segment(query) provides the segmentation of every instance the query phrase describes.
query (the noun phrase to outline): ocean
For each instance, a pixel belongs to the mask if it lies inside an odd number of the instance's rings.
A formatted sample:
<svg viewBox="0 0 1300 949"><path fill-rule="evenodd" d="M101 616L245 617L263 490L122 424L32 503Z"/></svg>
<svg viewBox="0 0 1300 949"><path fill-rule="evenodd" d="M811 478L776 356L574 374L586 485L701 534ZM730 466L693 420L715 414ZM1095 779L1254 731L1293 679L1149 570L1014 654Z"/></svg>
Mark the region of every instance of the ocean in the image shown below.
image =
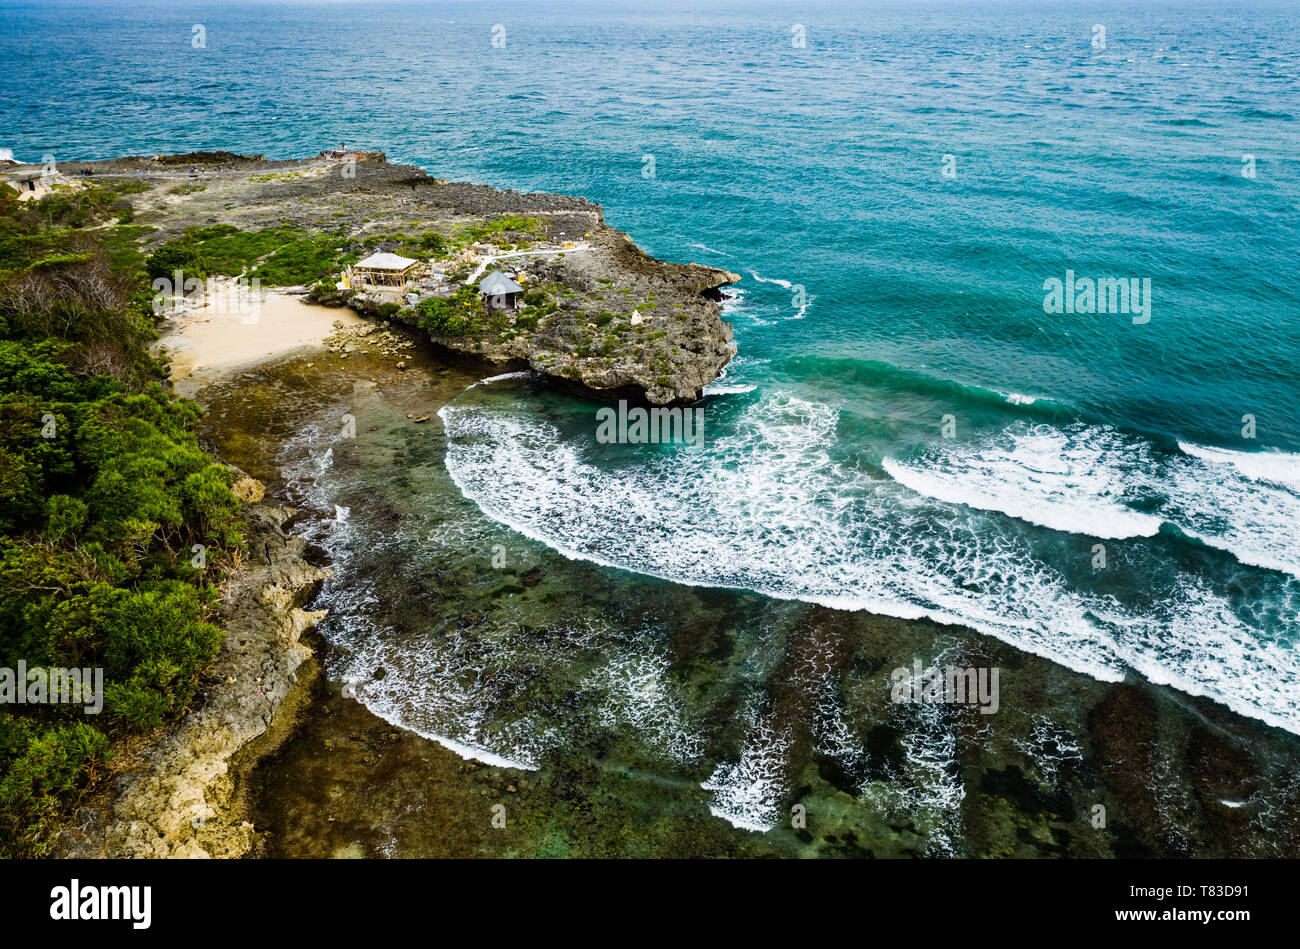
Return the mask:
<svg viewBox="0 0 1300 949"><path fill-rule="evenodd" d="M1300 307L1295 268L1300 249L1300 25L1295 3L868 2L752 3L15 3L0 6L0 145L24 161L218 149L300 158L337 145L376 149L442 177L588 197L652 256L719 266L742 275L724 305L740 354L705 396L705 437L699 445L600 445L590 403L536 390L527 378L475 386L443 407L445 471L467 518L484 519L534 550L613 578L646 578L664 601L704 588L867 615L954 625L1098 683L1140 682L1220 706L1286 737L1300 734ZM727 668L749 739L708 752L702 690L673 692L674 658L635 646L598 674L645 714L609 718L624 730L657 722L664 756L704 768L714 808L739 826L773 826L779 770L755 777L777 666L761 659L761 620L743 634L758 652ZM385 715L482 755L535 767L568 739L554 720L528 731L525 712L484 716L483 696L431 699L427 669L406 692L372 696Z"/></svg>

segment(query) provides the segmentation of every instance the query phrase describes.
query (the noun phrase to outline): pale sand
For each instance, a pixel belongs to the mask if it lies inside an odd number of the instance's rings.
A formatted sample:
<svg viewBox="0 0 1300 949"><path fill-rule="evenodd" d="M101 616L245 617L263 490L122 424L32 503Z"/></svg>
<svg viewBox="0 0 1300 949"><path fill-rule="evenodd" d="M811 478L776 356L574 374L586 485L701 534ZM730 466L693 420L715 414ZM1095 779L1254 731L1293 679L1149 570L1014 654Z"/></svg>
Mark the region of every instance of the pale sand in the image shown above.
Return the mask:
<svg viewBox="0 0 1300 949"><path fill-rule="evenodd" d="M178 394L191 398L199 389L231 372L289 354L324 348L324 339L332 333L336 321L348 326L365 323L353 310L307 304L299 297L271 290L262 290L259 295L238 294L230 281L214 281L199 304L184 303L184 310L167 322L164 336L156 343L155 350L165 349L171 360L171 378Z"/></svg>

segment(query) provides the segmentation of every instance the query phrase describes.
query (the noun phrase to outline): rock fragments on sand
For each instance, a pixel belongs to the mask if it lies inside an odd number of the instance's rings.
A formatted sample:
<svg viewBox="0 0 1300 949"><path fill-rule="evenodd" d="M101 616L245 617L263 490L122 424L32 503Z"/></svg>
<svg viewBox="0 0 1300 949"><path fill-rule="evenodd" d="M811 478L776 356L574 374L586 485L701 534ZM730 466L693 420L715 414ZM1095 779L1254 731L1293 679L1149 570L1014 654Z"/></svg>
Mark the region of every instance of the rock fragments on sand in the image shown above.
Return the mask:
<svg viewBox="0 0 1300 949"><path fill-rule="evenodd" d="M415 342L407 336L393 332L373 323L365 323L349 325L337 320L333 325L333 332L324 340L327 350L332 354L346 356L356 353L363 355L375 354L390 358L404 356L415 347ZM411 365L406 358L399 358L393 367L400 371L408 371Z"/></svg>

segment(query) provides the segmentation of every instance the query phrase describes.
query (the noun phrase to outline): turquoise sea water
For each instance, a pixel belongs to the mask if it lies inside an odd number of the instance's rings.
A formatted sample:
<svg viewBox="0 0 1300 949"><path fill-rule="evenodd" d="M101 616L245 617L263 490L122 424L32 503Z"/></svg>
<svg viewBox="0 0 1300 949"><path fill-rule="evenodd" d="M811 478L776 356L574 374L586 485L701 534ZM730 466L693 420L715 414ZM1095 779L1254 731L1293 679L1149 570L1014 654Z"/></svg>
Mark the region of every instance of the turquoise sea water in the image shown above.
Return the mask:
<svg viewBox="0 0 1300 949"><path fill-rule="evenodd" d="M707 437L701 446L612 450L595 442L592 407L557 397L548 415L530 412L519 380L476 387L444 411L451 479L488 517L571 557L687 585L729 587L856 610L957 623L1105 682L1134 676L1213 700L1284 731L1300 734L1300 291L1300 18L1295 4L919 3L699 4L498 3L17 4L0 7L0 144L25 161L218 148L297 158L337 144L378 149L444 177L588 196L652 255L721 266L743 275L726 306L741 354L706 400ZM1047 313L1044 281L1078 277L1150 279L1150 322L1120 313ZM191 47L193 25L205 27L206 48Z"/></svg>

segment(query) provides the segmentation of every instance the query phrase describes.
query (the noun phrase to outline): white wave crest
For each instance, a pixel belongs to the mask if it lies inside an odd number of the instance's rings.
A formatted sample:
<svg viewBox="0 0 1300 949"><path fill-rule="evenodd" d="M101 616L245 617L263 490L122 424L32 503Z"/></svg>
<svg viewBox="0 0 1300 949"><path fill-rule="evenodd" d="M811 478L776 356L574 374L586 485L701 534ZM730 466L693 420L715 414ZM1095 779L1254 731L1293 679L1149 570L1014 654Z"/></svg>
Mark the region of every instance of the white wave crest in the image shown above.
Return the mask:
<svg viewBox="0 0 1300 949"><path fill-rule="evenodd" d="M1072 587L1017 534L1007 531L994 514L934 503L901 484L846 467L832 457L839 414L829 406L778 393L744 408L732 432L703 446L667 452L647 450L632 462L599 465L587 459L585 444L562 438L548 420L510 406L452 405L441 410L449 439L446 465L455 483L488 516L575 559L584 559L686 584L740 588L842 608L963 625L1103 681L1119 681L1132 668L1155 681L1218 701L1240 712L1300 734L1300 698L1276 683L1300 679L1300 657L1287 645L1268 646L1270 635L1240 619L1218 593L1189 585L1154 612L1124 607L1111 597ZM1107 523L1107 533L1150 533L1160 521L1122 508L1128 497L1111 471L1094 475L1086 466L1107 467L1115 435L1092 433L1068 453L1065 468L1048 463L1044 432L1015 439L987 455L961 452L940 471L971 470L991 492L995 471L1005 477L1035 472L1026 512L1055 505L1049 516L1083 532ZM1069 490L1093 492L1088 511L1074 524ZM1033 446L1034 463L1006 460L1019 444ZM1149 456L1127 447L1122 453L1141 471ZM1017 510L1021 502L997 497L1001 508Z"/></svg>
<svg viewBox="0 0 1300 949"><path fill-rule="evenodd" d="M1128 442L1109 429L1065 430L1046 425L1012 428L992 440L945 446L912 463L886 458L881 465L894 479L921 494L950 503L999 512L1056 530L1106 539L1152 536L1160 529L1161 519L1129 507L1125 495L1129 485L1124 475L1135 466L1152 464L1144 445Z"/></svg>

